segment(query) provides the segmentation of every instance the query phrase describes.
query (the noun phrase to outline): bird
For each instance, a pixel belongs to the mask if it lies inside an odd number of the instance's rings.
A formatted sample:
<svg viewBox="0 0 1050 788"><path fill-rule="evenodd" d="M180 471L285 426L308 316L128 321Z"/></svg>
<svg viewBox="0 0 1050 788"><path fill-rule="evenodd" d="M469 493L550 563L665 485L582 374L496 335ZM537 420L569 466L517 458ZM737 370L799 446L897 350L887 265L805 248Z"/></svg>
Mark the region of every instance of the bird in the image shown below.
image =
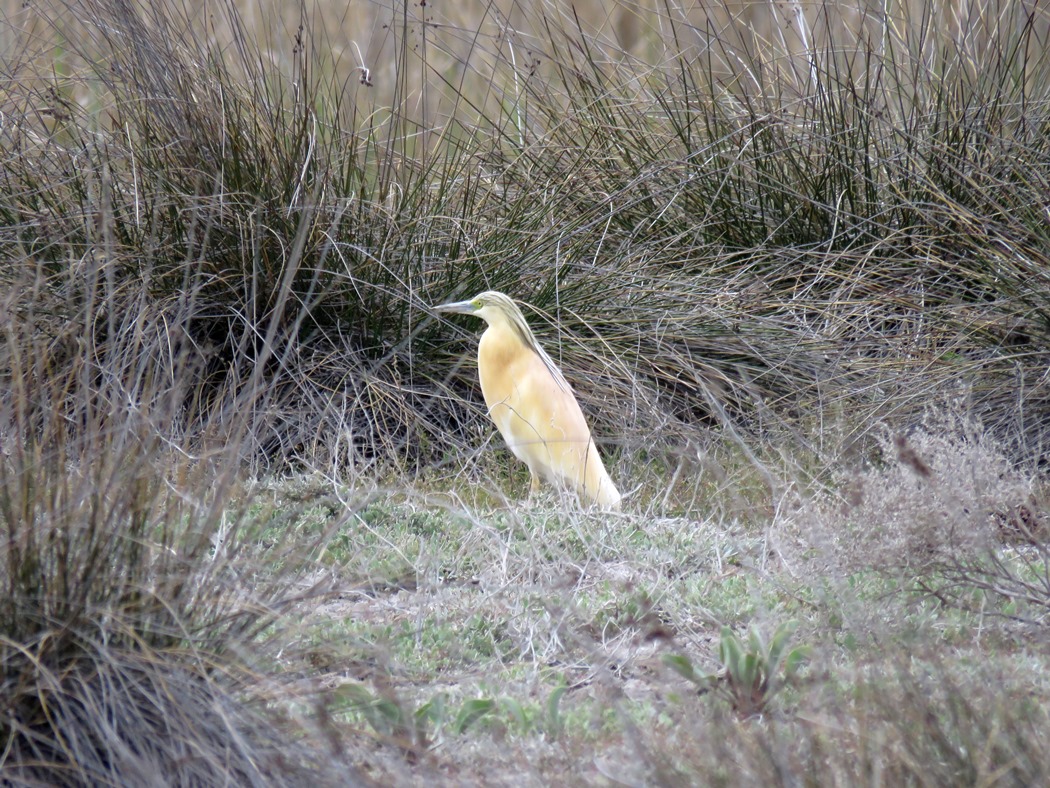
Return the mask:
<svg viewBox="0 0 1050 788"><path fill-rule="evenodd" d="M621 496L602 462L582 411L564 375L537 341L516 302L501 292L485 291L468 300L434 306L434 311L466 314L481 318L488 324L478 344L478 366L480 382L489 415L514 455L528 466L531 476L530 497L538 493L541 477L556 487L573 489L582 503L612 510L620 509Z"/></svg>

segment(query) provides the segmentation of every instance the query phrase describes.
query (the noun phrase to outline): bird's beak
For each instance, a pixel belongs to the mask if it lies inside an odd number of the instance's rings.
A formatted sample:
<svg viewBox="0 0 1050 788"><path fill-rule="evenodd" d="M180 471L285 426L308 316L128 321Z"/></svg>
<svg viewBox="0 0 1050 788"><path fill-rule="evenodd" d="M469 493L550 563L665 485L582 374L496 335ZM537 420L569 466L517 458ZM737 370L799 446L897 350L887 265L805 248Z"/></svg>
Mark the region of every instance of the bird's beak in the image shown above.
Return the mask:
<svg viewBox="0 0 1050 788"><path fill-rule="evenodd" d="M452 302L432 307L435 312L449 312L465 314L474 314L476 309L472 301L463 301L459 302Z"/></svg>

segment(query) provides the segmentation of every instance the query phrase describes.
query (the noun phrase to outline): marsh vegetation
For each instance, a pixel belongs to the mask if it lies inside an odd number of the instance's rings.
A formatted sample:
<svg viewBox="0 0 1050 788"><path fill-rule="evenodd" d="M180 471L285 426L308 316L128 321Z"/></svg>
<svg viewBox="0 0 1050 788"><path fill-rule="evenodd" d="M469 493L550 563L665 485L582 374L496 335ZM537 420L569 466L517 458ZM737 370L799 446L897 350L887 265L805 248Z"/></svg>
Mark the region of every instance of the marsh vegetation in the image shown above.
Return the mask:
<svg viewBox="0 0 1050 788"><path fill-rule="evenodd" d="M1045 471L1050 425L1050 17L1036 1L779 4L403 2L286 4L43 0L6 3L0 23L0 729L0 782L21 785L467 783L489 784L1039 784L1047 781L1049 560ZM573 386L625 503L622 514L586 512L554 493L526 502L527 474L509 460L484 413L473 359L475 326L431 313L429 306L499 289L531 305L528 322Z"/></svg>

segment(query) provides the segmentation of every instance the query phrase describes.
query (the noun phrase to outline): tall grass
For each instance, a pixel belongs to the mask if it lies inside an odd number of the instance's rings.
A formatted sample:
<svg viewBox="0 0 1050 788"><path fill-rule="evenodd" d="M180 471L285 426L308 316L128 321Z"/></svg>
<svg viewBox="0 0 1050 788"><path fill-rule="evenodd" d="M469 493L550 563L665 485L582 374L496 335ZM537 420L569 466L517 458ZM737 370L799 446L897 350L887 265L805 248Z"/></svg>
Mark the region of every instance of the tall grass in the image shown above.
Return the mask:
<svg viewBox="0 0 1050 788"><path fill-rule="evenodd" d="M1045 428L1046 226L1041 208L1047 185L1045 20L1036 8L1007 3L964 34L906 6L899 17L826 8L799 18L805 44L700 26L673 9L656 13L663 36L648 61L610 57L579 21L551 7L517 10L523 31L485 20L466 54L459 45L466 31L432 27L399 11L389 19L398 45L390 106L370 96L357 62L332 61L306 13L277 56L254 49L232 6L226 9L229 44L212 38L180 10L89 1L75 23L62 5L35 7L62 41L63 70L48 74L38 67L52 39L32 39L5 62L8 161L2 210L10 246L56 267L107 239L122 261L114 276L148 276L153 298L163 300L193 282L210 307L193 328L193 341L210 355L201 407L256 376L270 390L277 417L256 434L259 460L352 456L355 462L427 460L466 437L461 425L478 416L453 403L472 388L465 341L428 317L426 304L489 287L507 290L542 310L534 320L588 404L600 434L681 444L697 427L722 419L716 400L740 423L807 431L809 416L836 408L857 414L844 429L857 434L878 417L912 418L932 390L961 379L971 381L975 409L1028 457L1040 455ZM485 93L460 93L441 62L466 75L476 63L487 67ZM253 360L268 340L276 351L260 371ZM428 103L427 91L456 101ZM350 424L352 451L340 443Z"/></svg>
<svg viewBox="0 0 1050 788"><path fill-rule="evenodd" d="M227 428L222 448L201 449L189 437L200 361L187 336L202 305L195 287L162 304L145 285L118 279L108 259L69 259L67 271L28 260L9 264L2 314L0 417L0 525L3 535L0 568L0 680L2 690L0 775L5 783L86 785L243 783L314 781L324 774L309 747L287 744L288 729L270 716L252 686L260 681L267 632L288 600L304 592L294 581L299 568L290 562L283 577L255 578L256 525L243 517L248 500L240 484L245 417L213 420Z"/></svg>

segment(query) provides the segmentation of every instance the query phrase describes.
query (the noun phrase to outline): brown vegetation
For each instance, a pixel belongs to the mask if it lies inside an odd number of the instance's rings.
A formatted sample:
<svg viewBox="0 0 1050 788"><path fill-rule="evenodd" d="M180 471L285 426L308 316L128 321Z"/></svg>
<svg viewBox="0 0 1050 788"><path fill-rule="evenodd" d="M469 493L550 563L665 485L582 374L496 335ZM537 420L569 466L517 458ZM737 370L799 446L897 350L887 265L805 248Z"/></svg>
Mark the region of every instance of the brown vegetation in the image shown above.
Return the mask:
<svg viewBox="0 0 1050 788"><path fill-rule="evenodd" d="M681 784L1046 783L1045 646L1049 589L1044 468L1050 429L1049 19L1040 4L750 5L456 3L304 5L47 0L5 5L0 37L0 776L2 784L274 783L598 781ZM528 320L577 391L628 511L599 518L559 506L508 504L504 459L493 449L465 348L471 330L432 315L430 305L497 288L536 306ZM788 632L810 662L774 659L759 633Z"/></svg>

